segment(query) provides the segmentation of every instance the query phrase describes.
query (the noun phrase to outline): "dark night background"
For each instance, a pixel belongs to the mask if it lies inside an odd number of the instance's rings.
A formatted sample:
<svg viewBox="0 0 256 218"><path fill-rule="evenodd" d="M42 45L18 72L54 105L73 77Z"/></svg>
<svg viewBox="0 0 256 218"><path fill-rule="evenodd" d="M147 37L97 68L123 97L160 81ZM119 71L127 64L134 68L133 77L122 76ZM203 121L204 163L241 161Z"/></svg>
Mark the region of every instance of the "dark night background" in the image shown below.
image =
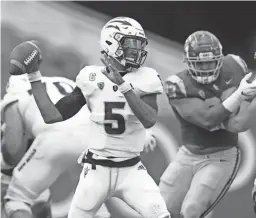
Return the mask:
<svg viewBox="0 0 256 218"><path fill-rule="evenodd" d="M79 4L104 13L113 17L118 16L129 16L139 21L144 28L183 44L188 35L197 30L203 29L213 32L220 40L224 48L224 53L226 54L231 53L239 55L244 58L249 66L254 69L256 68L256 61L253 60L253 55L256 50L256 2L235 2L231 1L217 2L213 1L205 2L179 2L174 1L168 2L160 1L156 2L144 1L133 2L123 1L99 1L95 2L77 2Z"/></svg>

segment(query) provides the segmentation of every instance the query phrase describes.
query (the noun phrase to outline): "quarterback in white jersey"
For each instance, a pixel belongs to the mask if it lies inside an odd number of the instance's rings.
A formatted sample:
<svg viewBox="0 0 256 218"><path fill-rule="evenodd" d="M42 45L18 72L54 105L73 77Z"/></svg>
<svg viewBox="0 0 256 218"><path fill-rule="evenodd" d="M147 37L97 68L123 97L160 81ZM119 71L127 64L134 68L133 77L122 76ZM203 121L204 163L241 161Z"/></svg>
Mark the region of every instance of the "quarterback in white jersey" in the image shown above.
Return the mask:
<svg viewBox="0 0 256 218"><path fill-rule="evenodd" d="M32 87L32 91L45 122L52 123L63 121L73 117L86 103L90 112L89 148L84 151L79 160L83 165L83 170L69 212L69 218L91 218L108 198L114 196L123 200L143 216L147 218L169 218L169 213L158 187L141 162L139 156L144 147L145 129L152 127L156 123L157 111L157 96L163 92L163 87L158 73L153 69L146 67L142 67L147 55L145 48L148 42L143 29L139 23L133 19L125 17L118 17L111 20L102 28L100 42L101 52L104 57L102 61L105 66L88 66L81 70L76 79L76 88L71 94L61 99L54 105L48 97L43 87L39 70L40 61L31 58L30 63L31 69L25 69ZM12 54L22 52L22 48L26 43L15 48ZM33 45L40 52L39 46L34 40L28 43Z"/></svg>
<svg viewBox="0 0 256 218"><path fill-rule="evenodd" d="M30 206L35 206L36 203L45 210L40 212L33 210L33 215L38 218L51 218L50 202L47 202L50 196L49 190L45 192L62 173L76 165L76 161L80 154L87 146L87 133L89 129L88 123L80 118L86 117L89 121L89 110L85 107L73 118L61 123L51 124L45 124L38 109L31 92L31 86L25 74L20 76L11 76L6 89L7 92L1 104L1 110L5 124L2 144L3 158L7 160L2 162L2 196L5 196L5 210L8 217L25 217L29 218L32 215ZM57 102L62 97L72 92L75 86L74 81L61 77L44 77L42 80L50 97L53 102ZM100 211L106 217L111 216L103 206ZM28 139L34 140L29 150L27 143ZM73 128L75 132L70 132L68 128ZM42 201L47 201L43 206ZM12 170L14 172L7 175Z"/></svg>

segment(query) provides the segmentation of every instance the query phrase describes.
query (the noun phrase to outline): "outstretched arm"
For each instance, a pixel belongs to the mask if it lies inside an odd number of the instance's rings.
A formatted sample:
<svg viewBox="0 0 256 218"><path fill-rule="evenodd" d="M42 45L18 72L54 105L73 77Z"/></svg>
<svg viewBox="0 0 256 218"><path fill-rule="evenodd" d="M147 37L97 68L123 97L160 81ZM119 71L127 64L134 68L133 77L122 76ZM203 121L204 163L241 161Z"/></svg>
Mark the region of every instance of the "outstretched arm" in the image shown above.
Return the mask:
<svg viewBox="0 0 256 218"><path fill-rule="evenodd" d="M53 123L62 121L71 117L80 110L80 109L86 102L84 97L79 88L75 89L70 95L65 97L59 101L56 105L53 104L48 95L44 86L41 81L41 74L39 70L40 65L42 61L42 55L39 47L39 43L33 40L31 41L23 42L14 48L10 55L10 67L9 71L11 75L20 75L26 73L31 84L32 90L34 97L45 123Z"/></svg>
<svg viewBox="0 0 256 218"><path fill-rule="evenodd" d="M81 91L77 86L72 93L67 96L66 96L61 99L54 105L50 99L46 91L44 86L41 82L40 80L38 81L31 82L32 92L35 98L35 100L37 104L45 123L53 123L62 121L68 119L76 114L86 103L86 101Z"/></svg>
<svg viewBox="0 0 256 218"><path fill-rule="evenodd" d="M66 96L61 99L54 105L50 99L46 91L44 85L40 82L42 81L34 81L36 82L31 82L32 92L35 98L35 100L37 104L45 123L53 123L62 121L68 119L76 114L86 103L86 101L81 91L77 86L72 93L67 96Z"/></svg>

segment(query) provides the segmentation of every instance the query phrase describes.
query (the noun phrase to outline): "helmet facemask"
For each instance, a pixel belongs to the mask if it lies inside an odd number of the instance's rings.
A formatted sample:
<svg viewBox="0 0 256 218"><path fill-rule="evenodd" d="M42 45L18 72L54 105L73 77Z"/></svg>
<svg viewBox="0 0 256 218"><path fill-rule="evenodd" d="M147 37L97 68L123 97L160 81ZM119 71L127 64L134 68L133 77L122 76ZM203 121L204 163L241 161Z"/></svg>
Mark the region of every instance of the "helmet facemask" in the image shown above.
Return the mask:
<svg viewBox="0 0 256 218"><path fill-rule="evenodd" d="M185 51L185 55L184 62L186 63L189 72L193 79L195 79L198 83L205 84L209 84L215 81L219 76L221 68L223 63L223 59L222 46L218 38L213 34L207 31L201 30L193 33L188 37L186 41L184 47Z"/></svg>
<svg viewBox="0 0 256 218"><path fill-rule="evenodd" d="M220 70L222 66L223 62L223 56L222 54L218 55L215 55L211 52L202 52L196 57L185 57L185 62L187 63L188 69L193 79L194 79L198 82L204 84L208 84L214 82L218 77L220 73Z"/></svg>
<svg viewBox="0 0 256 218"><path fill-rule="evenodd" d="M145 61L147 56L147 52L145 48L147 44L147 40L144 38L136 36L129 36L121 35L120 33L116 33L114 37L118 42L119 46L116 51L115 54L116 57L112 57L114 58L123 66L125 70L133 69L137 69L142 65L143 65Z"/></svg>
<svg viewBox="0 0 256 218"><path fill-rule="evenodd" d="M205 53L201 53L198 55L200 56L195 58L191 57L190 58L186 58L186 62L190 73L193 78L194 79L198 82L204 84L208 84L213 82L219 77L221 66L222 68L223 60L223 55L219 55L215 56L212 52L207 52ZM205 56L203 55L208 54Z"/></svg>

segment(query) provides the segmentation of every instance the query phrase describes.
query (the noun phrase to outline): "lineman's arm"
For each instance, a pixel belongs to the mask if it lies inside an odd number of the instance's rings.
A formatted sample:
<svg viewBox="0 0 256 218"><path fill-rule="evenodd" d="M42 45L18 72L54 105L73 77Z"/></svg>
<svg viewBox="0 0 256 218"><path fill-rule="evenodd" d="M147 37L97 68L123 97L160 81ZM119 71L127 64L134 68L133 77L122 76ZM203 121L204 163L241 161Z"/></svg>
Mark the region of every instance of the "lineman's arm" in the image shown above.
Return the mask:
<svg viewBox="0 0 256 218"><path fill-rule="evenodd" d="M214 105L215 99L214 97L211 101L209 98L208 103L198 98L185 98L181 99L169 100L170 104L175 108L178 113L183 119L200 127L205 129L210 130L222 122L230 116L230 111L226 110L226 109L221 103ZM209 103L210 101L214 102L210 105Z"/></svg>
<svg viewBox="0 0 256 218"><path fill-rule="evenodd" d="M183 119L200 127L209 130L218 125L230 116L231 112L224 107L220 100L215 98L205 101L199 98L187 97L185 86L182 80L177 76L172 76L167 79L165 88L166 90L166 94L169 100L170 105L174 108ZM216 100L220 102L216 104Z"/></svg>
<svg viewBox="0 0 256 218"><path fill-rule="evenodd" d="M4 160L7 164L11 166L15 166L21 159L26 152L27 148L27 143L25 143L24 136L24 131L22 118L18 109L18 105L17 101L15 102L14 102L6 108L3 114L3 118L2 118L5 124L4 133L3 131L2 146L1 144L2 153Z"/></svg>
<svg viewBox="0 0 256 218"><path fill-rule="evenodd" d="M40 82L42 81L34 81L36 82L31 82L32 92L35 98L35 100L43 118L46 124L47 123L53 123L62 121L68 119L76 114L86 103L86 101L81 91L77 86L72 93L67 96L66 96L61 99L54 105L50 99L46 91L44 85Z"/></svg>

